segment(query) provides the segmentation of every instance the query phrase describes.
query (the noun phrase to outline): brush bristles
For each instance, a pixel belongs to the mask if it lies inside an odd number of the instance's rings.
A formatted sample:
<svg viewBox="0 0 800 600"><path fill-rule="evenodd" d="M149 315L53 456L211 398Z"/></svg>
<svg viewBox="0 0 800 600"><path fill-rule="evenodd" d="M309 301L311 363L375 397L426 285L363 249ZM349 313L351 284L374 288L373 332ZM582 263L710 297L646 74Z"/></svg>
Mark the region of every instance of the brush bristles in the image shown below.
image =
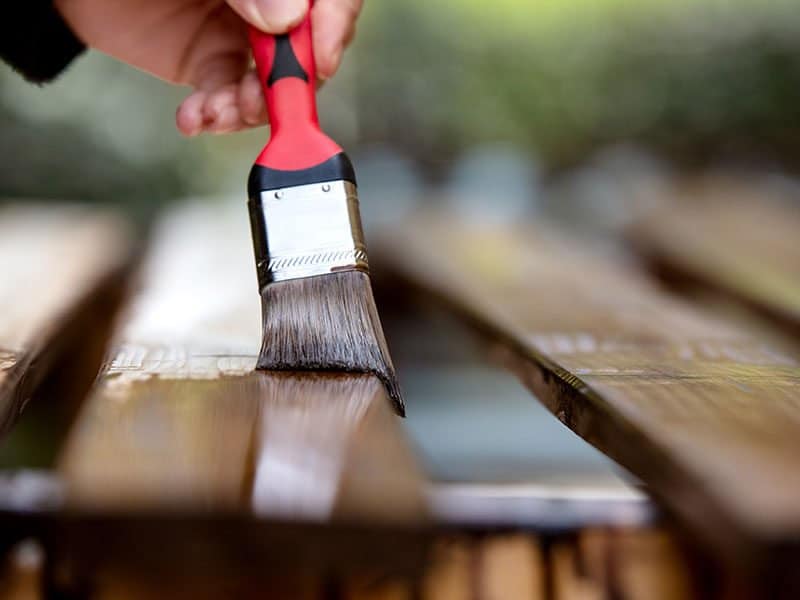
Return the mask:
<svg viewBox="0 0 800 600"><path fill-rule="evenodd" d="M372 373L382 381L399 414L404 415L404 406L376 307L369 277L363 272L353 270L344 272L272 283L266 286L262 292L263 339L257 368L267 370L327 370Z"/></svg>

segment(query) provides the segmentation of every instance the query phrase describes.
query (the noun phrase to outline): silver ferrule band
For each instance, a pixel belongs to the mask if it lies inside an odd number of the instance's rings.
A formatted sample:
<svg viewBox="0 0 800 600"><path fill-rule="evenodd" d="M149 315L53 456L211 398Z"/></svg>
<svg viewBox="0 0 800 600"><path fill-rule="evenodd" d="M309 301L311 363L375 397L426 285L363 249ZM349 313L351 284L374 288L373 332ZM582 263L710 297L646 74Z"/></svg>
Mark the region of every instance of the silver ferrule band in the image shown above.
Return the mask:
<svg viewBox="0 0 800 600"><path fill-rule="evenodd" d="M264 248L256 248L259 274L262 285L282 281L350 270L368 271L367 253L360 218L356 186L348 181L342 180L271 190L260 193L256 206L260 213L253 226L263 229L253 238L262 240Z"/></svg>

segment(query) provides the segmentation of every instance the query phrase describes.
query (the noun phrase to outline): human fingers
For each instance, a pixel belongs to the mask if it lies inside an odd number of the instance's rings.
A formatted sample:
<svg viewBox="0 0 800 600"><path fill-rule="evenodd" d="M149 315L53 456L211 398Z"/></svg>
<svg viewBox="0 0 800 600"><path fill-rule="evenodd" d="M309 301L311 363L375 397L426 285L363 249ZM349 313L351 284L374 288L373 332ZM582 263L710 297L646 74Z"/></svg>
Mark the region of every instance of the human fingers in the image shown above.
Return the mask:
<svg viewBox="0 0 800 600"><path fill-rule="evenodd" d="M238 103L238 84L231 84L222 87L208 94L202 110L203 114L204 131L212 133L228 133L242 128L243 124Z"/></svg>
<svg viewBox="0 0 800 600"><path fill-rule="evenodd" d="M192 93L181 103L176 115L176 121L178 128L184 135L193 136L203 133L227 133L261 125L267 123L267 112L258 77L254 71L249 71L238 83L225 85L215 90L203 90Z"/></svg>
<svg viewBox="0 0 800 600"><path fill-rule="evenodd" d="M362 0L317 0L312 11L312 23L314 52L316 61L318 78L323 81L333 76L339 68L343 52L354 36L356 21L362 7Z"/></svg>
<svg viewBox="0 0 800 600"><path fill-rule="evenodd" d="M202 90L191 93L181 104L176 112L176 124L180 132L187 136L195 136L205 132L218 133L225 133L241 129L244 125L238 105L238 84L230 84L215 90Z"/></svg>
<svg viewBox="0 0 800 600"><path fill-rule="evenodd" d="M205 91L196 91L189 95L179 106L176 112L176 123L177 127L182 134L189 137L198 135L203 131L204 127L203 107L209 94Z"/></svg>
<svg viewBox="0 0 800 600"><path fill-rule="evenodd" d="M238 96L238 104L242 119L244 123L250 126L257 126L267 123L267 111L259 77L255 70L250 70L242 79L239 85Z"/></svg>
<svg viewBox="0 0 800 600"><path fill-rule="evenodd" d="M309 4L308 0L227 0L228 4L244 19L252 25L265 32L276 34L284 33L302 20L308 10Z"/></svg>

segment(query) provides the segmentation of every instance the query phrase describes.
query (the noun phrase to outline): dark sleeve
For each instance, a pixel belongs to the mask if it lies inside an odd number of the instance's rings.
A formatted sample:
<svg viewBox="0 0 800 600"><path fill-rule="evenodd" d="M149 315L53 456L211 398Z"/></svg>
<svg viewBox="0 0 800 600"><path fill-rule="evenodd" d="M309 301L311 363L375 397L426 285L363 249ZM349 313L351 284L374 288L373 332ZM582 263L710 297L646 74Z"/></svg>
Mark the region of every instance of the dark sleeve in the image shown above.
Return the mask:
<svg viewBox="0 0 800 600"><path fill-rule="evenodd" d="M44 83L56 77L85 47L72 31L52 4L52 0L15 0L5 2L0 17L0 57L28 80L37 83Z"/></svg>

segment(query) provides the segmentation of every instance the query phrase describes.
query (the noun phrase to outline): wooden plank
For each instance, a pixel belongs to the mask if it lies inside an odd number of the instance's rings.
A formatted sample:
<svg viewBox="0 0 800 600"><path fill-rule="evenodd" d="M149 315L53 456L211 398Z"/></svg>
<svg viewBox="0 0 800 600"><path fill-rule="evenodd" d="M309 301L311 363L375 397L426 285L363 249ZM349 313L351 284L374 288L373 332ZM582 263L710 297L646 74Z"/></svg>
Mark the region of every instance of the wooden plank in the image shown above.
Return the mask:
<svg viewBox="0 0 800 600"><path fill-rule="evenodd" d="M374 580L359 578L349 580L345 583L343 596L344 600L412 600L412 593L410 585L406 582L389 579L389 580L382 579Z"/></svg>
<svg viewBox="0 0 800 600"><path fill-rule="evenodd" d="M562 422L640 477L648 488L700 536L754 577L789 577L798 570L789 567L800 560L800 474L795 465L800 452L800 363L797 356L780 351L727 324L666 295L632 271L607 259L576 249L576 242L531 226L491 228L427 214L384 236L380 257L402 277L442 299L502 345L506 361Z"/></svg>
<svg viewBox="0 0 800 600"><path fill-rule="evenodd" d="M634 600L689 598L699 597L692 581L690 566L671 540L664 532L656 530L626 529L622 530L596 529L583 531L573 540L563 538L556 541L551 550L552 578L555 598L580 599L626 598Z"/></svg>
<svg viewBox="0 0 800 600"><path fill-rule="evenodd" d="M524 600L534 600L548 597L546 588L547 568L539 542L535 536L522 533L501 533L477 538L455 537L444 537L438 541L431 558L420 594L424 600L457 600L509 598Z"/></svg>
<svg viewBox="0 0 800 600"><path fill-rule="evenodd" d="M298 600L320 600L325 597L322 591L323 587L319 579L312 576L298 577L272 575L261 579L222 579L211 571L200 581L194 580L188 583L184 580L154 582L150 580L134 577L121 578L103 577L90 589L90 598L100 600L151 600L165 598L172 600L216 600L220 598L235 598L239 600L259 600L265 598L274 598Z"/></svg>
<svg viewBox="0 0 800 600"><path fill-rule="evenodd" d="M579 542L580 549L587 563L593 562L597 566L604 563L606 567L605 577L611 596L630 598L634 600L665 600L696 597L696 590L692 581L690 566L672 538L661 530L590 530L582 533Z"/></svg>
<svg viewBox="0 0 800 600"><path fill-rule="evenodd" d="M309 569L347 560L348 552L383 566L409 549L401 531L395 531L397 547L381 547L380 527L368 543L368 524L414 530L424 522L425 508L419 472L379 382L370 376L354 374L306 374L252 372L260 345L260 308L254 275L246 212L239 206L195 205L180 208L161 223L143 269L141 291L134 299L116 345L117 351L80 413L57 462L69 512L85 516L96 524L78 521L61 529L55 543L69 554L69 543L77 544L96 561L108 562L120 551L132 564L147 557L127 557L126 540L137 546L147 539L159 561L172 550L168 562L193 561L192 553L175 552L177 544L193 543L198 564L228 560L261 570L266 551L272 558L268 568L286 568L291 559L273 560L276 553L295 558L294 568ZM299 525L333 522L365 527L339 544L339 556L328 556L336 546L336 529L314 535ZM114 543L100 549L82 538L102 524L115 530ZM423 554L417 544L410 560L420 563ZM288 546L268 548L270 538Z"/></svg>
<svg viewBox="0 0 800 600"><path fill-rule="evenodd" d="M508 598L515 598L521 600L540 600L545 598L545 570L541 550L535 538L521 534L500 535L493 536L481 544L477 566L480 571L478 597L488 600L502 600Z"/></svg>
<svg viewBox="0 0 800 600"><path fill-rule="evenodd" d="M558 600L602 600L606 595L601 581L594 580L586 576L579 567L579 555L576 547L568 541L563 541L555 544L551 550L551 563L553 583L553 599Z"/></svg>
<svg viewBox="0 0 800 600"><path fill-rule="evenodd" d="M5 556L0 574L0 597L9 600L38 600L43 597L42 582L42 566L43 560L42 549L29 541L19 545Z"/></svg>
<svg viewBox="0 0 800 600"><path fill-rule="evenodd" d="M216 207L191 206L169 216L157 233L144 273L141 295L136 298L120 339L120 349L85 406L60 458L60 470L68 486L68 500L84 507L163 507L255 510L259 514L314 517L325 521L338 511L381 515L390 520L419 517L422 510L420 482L413 459L394 420L386 416L381 385L365 375L260 373L252 372L260 342L260 309L255 288L245 215Z"/></svg>
<svg viewBox="0 0 800 600"><path fill-rule="evenodd" d="M474 544L466 537L450 537L438 540L432 551L421 587L421 595L423 600L471 600L474 596L473 591L475 583Z"/></svg>
<svg viewBox="0 0 800 600"><path fill-rule="evenodd" d="M32 396L60 369L70 369L70 386L59 386L63 396L70 392L78 396L85 391L98 370L109 332L110 322L122 298L124 281L132 266L133 249L131 232L119 217L84 207L52 205L5 206L0 213L0 339L0 436L8 432Z"/></svg>
<svg viewBox="0 0 800 600"><path fill-rule="evenodd" d="M156 378L125 384L116 376L102 383L83 411L61 459L60 469L68 487L68 501L84 509L251 510L263 516L326 519L339 518L415 521L424 511L412 458L384 404L383 390L378 381L368 376L270 374L252 373L229 378L191 381Z"/></svg>
<svg viewBox="0 0 800 600"><path fill-rule="evenodd" d="M790 333L800 341L800 245L796 242L800 228L800 199L795 188L791 191L765 184L714 174L678 182L673 188L652 191L662 207L631 227L628 235L634 247L647 261L651 268L670 283L695 290L706 291L737 302L765 317L778 326L783 333Z"/></svg>

